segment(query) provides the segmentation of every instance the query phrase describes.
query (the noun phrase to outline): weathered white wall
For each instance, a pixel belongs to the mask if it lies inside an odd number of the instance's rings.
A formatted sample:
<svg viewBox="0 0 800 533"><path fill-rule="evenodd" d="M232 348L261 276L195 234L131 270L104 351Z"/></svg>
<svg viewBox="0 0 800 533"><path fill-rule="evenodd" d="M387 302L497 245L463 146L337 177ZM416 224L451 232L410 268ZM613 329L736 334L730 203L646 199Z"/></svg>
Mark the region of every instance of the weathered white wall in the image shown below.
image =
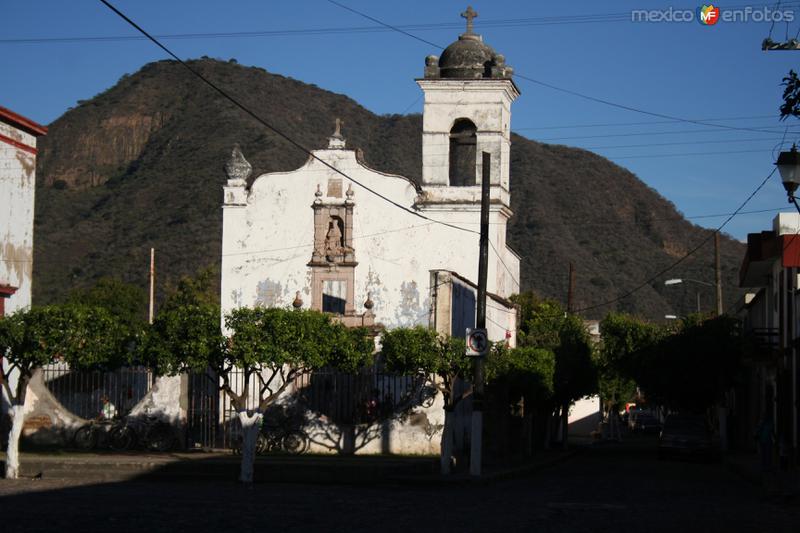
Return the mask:
<svg viewBox="0 0 800 533"><path fill-rule="evenodd" d="M3 207L0 211L0 259L0 285L9 285L17 288L16 293L5 299L5 313L10 314L30 306L32 273L34 200L35 182L35 155L20 148L0 140L0 197ZM32 148L36 148L36 137L4 122L0 121L0 135Z"/></svg>
<svg viewBox="0 0 800 533"><path fill-rule="evenodd" d="M601 419L601 402L599 396L595 395L580 399L573 404L570 408L568 418L569 430L571 434L578 435L588 435L593 431L597 430Z"/></svg>
<svg viewBox="0 0 800 533"><path fill-rule="evenodd" d="M175 426L185 424L187 420L187 375L178 375L176 376L160 376L156 378L152 388L147 394L131 411L129 416L133 417L144 416L154 416Z"/></svg>
<svg viewBox="0 0 800 533"><path fill-rule="evenodd" d="M240 187L226 187L223 221L222 270L222 311L226 312L241 306L290 306L298 290L307 308L311 303L311 271L307 264L311 258L314 234L312 204L317 188L326 193L329 180L342 180L342 191L350 186L349 181L313 158L294 172L264 174L255 180L248 194ZM477 281L478 251L478 234L461 231L425 220L403 211L353 183L355 195L353 245L358 265L355 269L355 307L357 313L364 313L363 304L370 292L377 321L389 328L429 323L430 311L429 271L439 269L451 270ZM316 155L369 188L408 208L412 208L419 197L413 184L407 179L374 171L357 161L354 151L339 149L315 150ZM501 214L502 206L493 206L491 242L503 255L504 267L495 253L490 251L488 291L506 296L518 290L519 259L505 247L505 216ZM479 206L452 205L446 208L438 205L425 210L426 216L479 231ZM334 200L323 196L325 202Z"/></svg>

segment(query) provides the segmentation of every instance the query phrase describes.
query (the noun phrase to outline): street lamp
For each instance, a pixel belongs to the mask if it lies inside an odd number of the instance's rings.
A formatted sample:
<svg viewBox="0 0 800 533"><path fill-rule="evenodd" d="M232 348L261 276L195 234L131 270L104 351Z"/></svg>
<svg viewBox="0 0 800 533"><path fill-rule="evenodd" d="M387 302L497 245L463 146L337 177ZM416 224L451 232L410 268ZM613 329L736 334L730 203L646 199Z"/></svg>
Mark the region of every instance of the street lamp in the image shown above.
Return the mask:
<svg viewBox="0 0 800 533"><path fill-rule="evenodd" d="M677 285L686 282L690 282L713 287L715 286L714 284L698 280L691 279L687 278L676 278L674 279L669 279L664 282L665 286ZM698 290L696 293L696 299L697 313L700 313L700 294Z"/></svg>
<svg viewBox="0 0 800 533"><path fill-rule="evenodd" d="M789 200L789 202L794 204L799 213L800 208L794 194L800 184L800 154L793 143L791 150L787 152L781 152L776 163L785 189L786 189Z"/></svg>

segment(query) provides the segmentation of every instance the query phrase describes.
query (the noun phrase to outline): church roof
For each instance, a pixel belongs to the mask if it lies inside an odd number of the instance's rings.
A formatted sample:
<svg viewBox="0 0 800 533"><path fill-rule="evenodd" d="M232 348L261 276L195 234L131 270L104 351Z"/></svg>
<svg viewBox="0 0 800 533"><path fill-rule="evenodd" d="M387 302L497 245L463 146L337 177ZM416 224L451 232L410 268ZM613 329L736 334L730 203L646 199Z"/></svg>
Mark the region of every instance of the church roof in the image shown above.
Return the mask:
<svg viewBox="0 0 800 533"><path fill-rule="evenodd" d="M427 56L426 61L425 78L477 79L492 78L496 79L511 78L513 69L505 64L504 56L495 52L492 47L483 42L482 36L474 33L472 20L479 15L469 6L461 16L467 19L466 31L459 36L458 40L449 45L438 59L436 56Z"/></svg>

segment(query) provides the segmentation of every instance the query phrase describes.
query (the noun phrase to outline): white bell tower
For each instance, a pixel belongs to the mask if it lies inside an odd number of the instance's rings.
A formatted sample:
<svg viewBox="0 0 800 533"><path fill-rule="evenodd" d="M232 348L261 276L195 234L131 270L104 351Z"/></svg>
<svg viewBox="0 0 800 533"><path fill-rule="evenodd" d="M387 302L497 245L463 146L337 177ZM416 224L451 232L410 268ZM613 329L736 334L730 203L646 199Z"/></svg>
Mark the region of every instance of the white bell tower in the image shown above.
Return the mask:
<svg viewBox="0 0 800 533"><path fill-rule="evenodd" d="M506 244L506 225L513 213L510 208L510 139L511 105L520 94L512 78L513 69L505 64L505 58L483 42L482 37L473 31L473 19L478 15L469 7L460 15L467 20L466 31L439 56L427 56L424 77L416 81L424 93L422 148L422 191L416 206L427 215L442 221L476 230L479 219L484 152L490 153L490 223L492 227L489 241L495 253L490 252L488 291L507 296L519 291L519 258ZM473 259L465 256L464 264L457 268L472 277Z"/></svg>
<svg viewBox="0 0 800 533"><path fill-rule="evenodd" d="M482 179L482 152L491 153L492 199L509 206L509 176L511 104L520 94L512 79L513 69L505 64L505 58L483 42L482 37L474 33L472 19L478 15L469 7L461 16L467 19L467 29L458 39L444 50L440 58L431 55L426 58L425 77L416 81L424 92L422 186L436 196L434 190L446 187L449 191L439 190L451 201L458 200L471 201L475 197L475 188L479 189Z"/></svg>

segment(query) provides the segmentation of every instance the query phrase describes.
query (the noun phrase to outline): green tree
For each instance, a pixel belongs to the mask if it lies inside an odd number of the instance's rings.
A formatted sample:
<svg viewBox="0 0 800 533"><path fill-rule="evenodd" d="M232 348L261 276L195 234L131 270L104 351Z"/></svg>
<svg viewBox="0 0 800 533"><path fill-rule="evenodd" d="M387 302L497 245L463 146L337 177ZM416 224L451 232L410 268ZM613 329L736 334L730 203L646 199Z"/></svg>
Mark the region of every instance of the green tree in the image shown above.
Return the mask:
<svg viewBox="0 0 800 533"><path fill-rule="evenodd" d="M533 434L535 421L542 419L546 425L549 421L553 400L556 363L554 351L545 348L520 347L508 350L499 348L494 351L494 356L489 359L486 369L486 375L491 388L507 387L509 408L521 408L523 420L523 440L525 454L531 453L534 441Z"/></svg>
<svg viewBox="0 0 800 533"><path fill-rule="evenodd" d="M241 308L233 311L225 317L226 338L220 328L218 307L195 299L183 299L177 304L166 305L156 319L145 343L145 355L159 373L173 374L183 372L202 372L231 399L242 427L242 461L240 481L252 483L256 441L263 414L297 378L325 366L354 370L368 362L373 346L362 329L350 329L332 321L328 315L315 311L268 308ZM243 387L240 391L231 381L235 369L244 373Z"/></svg>
<svg viewBox="0 0 800 533"><path fill-rule="evenodd" d="M134 335L141 331L146 323L147 315L147 296L145 291L138 286L126 283L116 278L104 277L97 281L94 286L87 288L75 289L67 295L66 302L70 304L104 308Z"/></svg>
<svg viewBox="0 0 800 533"><path fill-rule="evenodd" d="M450 474L453 449L453 433L454 411L459 402L472 391L466 391L458 396L455 392L458 381L468 379L472 368L472 360L465 355L465 340L456 337L440 336L431 329L420 326L409 328L399 328L384 332L381 342L381 356L387 370L394 373L418 377L420 382L428 384L442 393L444 401L445 420L441 441L441 453L440 462L442 474Z"/></svg>
<svg viewBox="0 0 800 533"><path fill-rule="evenodd" d="M780 107L781 120L791 116L800 117L800 79L795 71L790 70L787 76L783 78L782 83L784 87L783 99L784 103Z"/></svg>
<svg viewBox="0 0 800 533"><path fill-rule="evenodd" d="M720 400L725 391L730 389L741 372L741 361L746 348L745 340L741 336L737 319L724 315L703 320L684 321L677 329L640 349L636 354L637 364L634 369L634 375L647 398L674 410L688 410L702 412Z"/></svg>
<svg viewBox="0 0 800 533"><path fill-rule="evenodd" d="M73 305L59 306L36 307L0 319L0 354L7 360L2 367L2 385L11 405L10 413L12 421L8 442L6 466L6 478L17 478L19 469L19 440L24 421L24 404L28 385L35 371L45 365L58 361L66 361L72 369L111 369L127 362L128 353L125 345L127 337L125 327L104 308ZM11 385L16 378L16 386Z"/></svg>
<svg viewBox="0 0 800 533"><path fill-rule="evenodd" d="M521 325L518 345L553 352L555 360L555 365L551 403L552 411L560 410L562 421L562 445L567 446L568 411L573 402L597 391L597 371L592 353L592 345L583 322L578 316L569 314L556 302L549 300L540 300L530 293L516 296L515 300L521 307Z"/></svg>

